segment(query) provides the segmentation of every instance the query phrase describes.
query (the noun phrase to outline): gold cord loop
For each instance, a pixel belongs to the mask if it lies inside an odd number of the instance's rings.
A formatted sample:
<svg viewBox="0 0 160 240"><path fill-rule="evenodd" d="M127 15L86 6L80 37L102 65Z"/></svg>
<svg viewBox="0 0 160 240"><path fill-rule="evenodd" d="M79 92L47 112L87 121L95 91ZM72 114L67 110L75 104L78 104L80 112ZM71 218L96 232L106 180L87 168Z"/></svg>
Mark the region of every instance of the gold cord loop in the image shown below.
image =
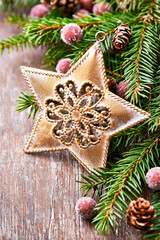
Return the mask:
<svg viewBox="0 0 160 240"><path fill-rule="evenodd" d="M105 32L101 31L100 31L98 32L97 32L95 36L96 40L96 41L101 42L102 42L106 39L106 35ZM101 37L97 37L101 34L102 36Z"/></svg>

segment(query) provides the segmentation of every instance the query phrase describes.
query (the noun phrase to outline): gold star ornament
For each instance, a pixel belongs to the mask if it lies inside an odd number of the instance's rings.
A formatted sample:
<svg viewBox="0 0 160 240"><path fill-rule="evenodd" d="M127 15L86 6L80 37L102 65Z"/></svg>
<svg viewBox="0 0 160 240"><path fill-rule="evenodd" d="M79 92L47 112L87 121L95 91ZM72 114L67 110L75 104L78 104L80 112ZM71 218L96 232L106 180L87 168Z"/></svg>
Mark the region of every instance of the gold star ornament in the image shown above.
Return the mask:
<svg viewBox="0 0 160 240"><path fill-rule="evenodd" d="M26 144L24 151L27 153L48 151L67 150L89 171L101 167L105 167L106 164L109 140L112 136L135 125L151 116L146 112L140 109L114 94L108 90L107 81L104 64L103 56L100 43L97 41L66 74L63 74L26 67L20 67L26 81L38 104L40 111L38 118L34 126L31 134Z"/></svg>

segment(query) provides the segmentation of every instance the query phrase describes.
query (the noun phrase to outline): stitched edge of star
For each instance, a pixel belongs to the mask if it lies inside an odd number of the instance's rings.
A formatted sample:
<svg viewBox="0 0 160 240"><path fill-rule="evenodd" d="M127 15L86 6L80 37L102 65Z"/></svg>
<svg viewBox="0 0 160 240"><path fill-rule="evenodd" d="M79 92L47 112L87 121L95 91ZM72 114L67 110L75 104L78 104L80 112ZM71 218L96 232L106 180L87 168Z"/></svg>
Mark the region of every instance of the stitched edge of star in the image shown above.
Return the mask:
<svg viewBox="0 0 160 240"><path fill-rule="evenodd" d="M26 76L26 72L30 73L45 75L57 78L67 77L71 75L83 62L89 56L90 52L90 50L89 49L78 61L67 73L68 74L61 74L50 71L48 71L27 67L23 66L21 67L21 71L25 80L35 99L40 109L42 110L42 107L29 81L29 79L27 75ZM107 159L107 154L109 145L109 141L110 137L135 125L149 118L150 114L139 108L130 103L116 95L111 92L107 90L107 93L112 97L123 104L128 106L138 112L140 112L145 115L147 116L137 121L132 124L128 125L124 128L115 132L115 133L106 138L106 139L103 156L102 159L102 166L105 167ZM29 148L31 145L34 136L36 132L40 122L42 118L43 113L39 113L39 115L36 122L33 127L31 134L26 143L24 150L27 153L40 152L53 151L64 150L68 150L88 171L92 171L88 166L81 161L71 150L66 147L62 148L56 148L36 149L32 149L30 152ZM108 90L108 88L106 85L106 76L104 64L103 54L101 49L100 44L95 43L92 47L94 47L94 49L96 44L97 44L95 51L96 53L96 51L100 54L99 59L100 73L101 71L102 76L102 80L105 85L105 86Z"/></svg>
<svg viewBox="0 0 160 240"><path fill-rule="evenodd" d="M29 67L21 66L21 71L24 78L37 103L40 110L43 110L41 104L36 95L36 93L31 85L28 76L26 75L27 71L29 74L30 72L36 74L45 75L57 78L68 77L86 60L90 53L90 49L77 61L77 63L65 74L61 74L50 71L42 70ZM28 153L39 152L53 151L55 150L54 148L42 149L35 149L30 151L29 148L32 142L34 136L38 127L43 114L39 113L39 115L35 124L34 125L30 135L26 143L24 148L24 152ZM100 54L98 57L99 61L100 71L102 75L102 80L105 85L106 81L106 77L104 63L103 55L100 44L97 42L90 48L96 48L95 49L95 54L96 52ZM109 143L109 139L108 137L105 144L105 148L102 160L102 167L105 167L107 159L107 157L106 153L108 152ZM68 150L89 172L93 169L88 168L88 166L81 161L71 150L65 147L64 148L56 149L57 151L60 150Z"/></svg>
<svg viewBox="0 0 160 240"><path fill-rule="evenodd" d="M45 75L50 77L61 78L59 79L68 77L86 60L89 55L92 48L96 49L95 50L95 52L99 53L98 60L99 58L100 73L101 71L102 77L102 81L107 89L106 83L107 79L105 71L104 61L100 43L96 42L78 61L72 66L66 74L58 73L50 71L43 70L29 67L21 66L20 68L23 76L27 84L35 99L41 111L44 108L42 107L40 102L37 97L36 93L30 83L29 78L26 74L27 72L30 73L42 75Z"/></svg>
<svg viewBox="0 0 160 240"><path fill-rule="evenodd" d="M37 97L36 94L36 93L30 83L29 78L26 73L29 72L27 73L32 73L41 75L45 75L58 78L61 78L65 76L64 74L55 73L50 71L42 70L34 68L22 66L20 67L23 77L25 80L27 84L27 86L28 86L36 101L40 110L44 110L43 109L40 102Z"/></svg>
<svg viewBox="0 0 160 240"><path fill-rule="evenodd" d="M109 146L109 139L108 137L105 141L104 151L103 156L101 162L102 165L98 167L104 167L102 168L106 167L107 158L107 154ZM82 164L80 165L84 165L82 166L90 172L91 172L95 169L93 168L91 168L87 166L83 161L82 163L82 160L77 157L76 154L69 149L65 149L67 150Z"/></svg>
<svg viewBox="0 0 160 240"><path fill-rule="evenodd" d="M99 54L98 57L98 61L100 69L100 71L102 75L101 78L102 76L102 83L103 81L104 85L106 85L107 78L105 70L105 66L103 56L103 54L100 43L99 42L95 42L89 50L75 63L76 64L72 66L65 75L67 77L68 77L83 63L89 55L93 48L95 49L95 53L97 52ZM107 89L108 87L109 86L105 86L106 88Z"/></svg>
<svg viewBox="0 0 160 240"><path fill-rule="evenodd" d="M144 121L148 119L151 115L151 114L143 110L132 104L124 99L113 93L108 90L107 89L107 94L111 96L110 97L115 99L117 101L121 103L126 106L126 105L130 108L135 110L135 111L140 113L143 114L144 117L140 119L135 122L135 121L131 124L130 124L123 128L114 132L114 134L109 135L109 138L115 135L116 135L121 132L124 131L133 126L139 124L139 123Z"/></svg>
<svg viewBox="0 0 160 240"><path fill-rule="evenodd" d="M53 151L68 150L83 166L86 169L90 172L94 170L93 169L92 167L88 167L79 157L77 157L75 153L67 147L57 148L36 148L29 150L30 146L31 147L33 139L38 129L40 123L44 114L43 113L39 113L39 115L33 127L29 137L28 138L26 143L24 149L23 149L25 153L29 153L46 152ZM104 150L101 163L103 164L99 167L105 167L106 165L107 158L107 154L109 146L109 138L106 138L104 146Z"/></svg>
<svg viewBox="0 0 160 240"><path fill-rule="evenodd" d="M43 113L39 113L39 115L35 123L32 128L32 130L29 137L28 138L23 150L24 150L25 153L41 152L48 151L53 151L66 150L66 147L62 148L64 147L60 148L47 148L45 149L35 148L31 150L28 149L31 147L33 139L41 121L44 114Z"/></svg>

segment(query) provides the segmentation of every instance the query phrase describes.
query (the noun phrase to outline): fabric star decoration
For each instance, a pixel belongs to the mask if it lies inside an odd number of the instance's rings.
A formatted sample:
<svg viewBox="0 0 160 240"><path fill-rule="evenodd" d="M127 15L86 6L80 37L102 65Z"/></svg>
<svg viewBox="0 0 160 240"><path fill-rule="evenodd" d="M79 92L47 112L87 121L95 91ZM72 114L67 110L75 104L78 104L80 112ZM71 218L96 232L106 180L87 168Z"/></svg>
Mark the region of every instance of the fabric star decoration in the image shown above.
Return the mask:
<svg viewBox="0 0 160 240"><path fill-rule="evenodd" d="M26 67L20 67L26 81L37 102L40 109L39 115L24 149L25 153L64 150L68 150L89 172L100 167L105 167L106 163L109 143L109 139L114 135L133 126L150 117L150 115L146 112L140 109L114 94L108 89L102 50L99 42L96 42L78 61L66 74L63 74Z"/></svg>

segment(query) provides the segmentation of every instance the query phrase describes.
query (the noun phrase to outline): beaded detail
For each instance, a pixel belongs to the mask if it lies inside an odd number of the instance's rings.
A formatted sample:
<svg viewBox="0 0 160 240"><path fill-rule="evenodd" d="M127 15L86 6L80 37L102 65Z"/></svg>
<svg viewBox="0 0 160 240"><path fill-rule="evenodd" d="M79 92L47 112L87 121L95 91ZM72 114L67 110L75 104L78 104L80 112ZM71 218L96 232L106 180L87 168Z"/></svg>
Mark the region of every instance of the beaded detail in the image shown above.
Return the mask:
<svg viewBox="0 0 160 240"><path fill-rule="evenodd" d="M53 124L52 132L52 136L56 138L61 140L62 143L68 146L72 144L75 139L81 148L86 148L91 145L97 144L100 140L100 136L97 130L107 130L110 126L109 119L110 113L110 109L105 106L99 106L99 102L103 99L103 91L99 88L94 85L90 82L86 82L81 86L78 92L76 85L73 80L69 80L64 84L58 84L55 88L55 92L57 100L48 97L45 101L46 111L45 115L47 120Z"/></svg>

